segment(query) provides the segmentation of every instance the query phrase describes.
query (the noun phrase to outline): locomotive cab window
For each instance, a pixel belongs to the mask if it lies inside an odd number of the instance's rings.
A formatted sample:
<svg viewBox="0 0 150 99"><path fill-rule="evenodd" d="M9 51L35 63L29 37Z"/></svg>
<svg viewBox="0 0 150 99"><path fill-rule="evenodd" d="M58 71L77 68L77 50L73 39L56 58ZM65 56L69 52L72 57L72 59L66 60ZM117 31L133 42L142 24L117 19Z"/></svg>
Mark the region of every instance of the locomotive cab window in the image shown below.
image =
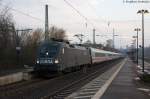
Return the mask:
<svg viewBox="0 0 150 99"><path fill-rule="evenodd" d="M46 45L44 45L40 47L40 54L39 52L40 56L40 57L44 58L49 57L50 58L56 56L58 52L59 46L60 45L48 44Z"/></svg>

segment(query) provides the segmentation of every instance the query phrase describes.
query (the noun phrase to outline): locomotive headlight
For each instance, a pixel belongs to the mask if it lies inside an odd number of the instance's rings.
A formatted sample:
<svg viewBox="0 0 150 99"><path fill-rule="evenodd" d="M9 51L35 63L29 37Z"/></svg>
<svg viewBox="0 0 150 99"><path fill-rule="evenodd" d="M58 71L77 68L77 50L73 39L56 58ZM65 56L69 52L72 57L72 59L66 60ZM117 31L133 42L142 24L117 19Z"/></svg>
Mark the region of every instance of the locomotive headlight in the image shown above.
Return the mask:
<svg viewBox="0 0 150 99"><path fill-rule="evenodd" d="M55 59L55 63L59 63L58 59Z"/></svg>
<svg viewBox="0 0 150 99"><path fill-rule="evenodd" d="M39 64L39 60L37 60L36 63Z"/></svg>
<svg viewBox="0 0 150 99"><path fill-rule="evenodd" d="M47 57L49 54L47 51L46 53Z"/></svg>

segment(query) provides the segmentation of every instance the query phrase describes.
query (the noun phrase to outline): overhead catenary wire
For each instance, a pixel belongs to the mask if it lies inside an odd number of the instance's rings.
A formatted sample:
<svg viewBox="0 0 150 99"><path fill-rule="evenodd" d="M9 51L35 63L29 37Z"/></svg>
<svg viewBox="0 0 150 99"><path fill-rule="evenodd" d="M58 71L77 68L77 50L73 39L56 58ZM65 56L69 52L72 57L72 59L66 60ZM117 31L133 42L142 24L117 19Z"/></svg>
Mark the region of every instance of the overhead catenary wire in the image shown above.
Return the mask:
<svg viewBox="0 0 150 99"><path fill-rule="evenodd" d="M121 23L130 22L128 23L136 22L140 22L140 20L139 19L135 20L135 19L121 20L108 20L108 21L104 19L98 15L96 13L96 16L102 20L104 22L110 23L108 22L115 23L119 22ZM94 13L95 11L95 7L92 7L94 6L90 4L88 0L87 1L87 3L89 6L93 11ZM145 19L146 21L150 21L150 19Z"/></svg>
<svg viewBox="0 0 150 99"><path fill-rule="evenodd" d="M76 13L78 13L80 16L88 22L91 23L91 21L85 16L77 9L69 1L65 0L64 1L67 5L70 6L74 11L76 11ZM131 21L135 21L135 20L124 20L120 22L131 22ZM110 22L113 22L114 23L114 22L117 22L117 20L116 21L113 21L113 20L109 21L108 22L106 21L105 22L107 22L109 26L110 25ZM92 24L94 29L95 28L97 31L98 29L97 26L94 26L92 22ZM119 20L118 20L119 21Z"/></svg>
<svg viewBox="0 0 150 99"><path fill-rule="evenodd" d="M13 8L11 8L12 10L19 13L31 18L36 20L44 22L45 21L41 19L28 14L20 11Z"/></svg>
<svg viewBox="0 0 150 99"><path fill-rule="evenodd" d="M45 21L37 17L33 16L29 14L16 9L11 7L8 8L13 11L21 14L31 18L35 20L37 20L43 22ZM0 4L1 6L5 7L7 6L1 3Z"/></svg>
<svg viewBox="0 0 150 99"><path fill-rule="evenodd" d="M85 24L87 29L87 23L91 24L93 27L93 29L98 30L100 29L96 27L93 23L94 22L90 22L92 21L90 20L85 16L77 9L68 1L66 0L62 0L75 11L77 12L75 13L77 13L87 22Z"/></svg>
<svg viewBox="0 0 150 99"><path fill-rule="evenodd" d="M75 11L77 12L75 13L78 13L86 22L90 23L93 27L94 28L95 27L93 23L85 16L77 9L68 1L66 0L62 0Z"/></svg>
<svg viewBox="0 0 150 99"><path fill-rule="evenodd" d="M98 30L100 29L96 27L98 26L96 26L85 16L77 9L69 2L66 0L63 1L75 11L83 18L86 20L86 29L87 27L87 22L91 24L93 27L93 29Z"/></svg>
<svg viewBox="0 0 150 99"><path fill-rule="evenodd" d="M94 30L98 30L100 29L96 27L98 26L94 26L94 24L85 16L77 9L69 2L66 0L63 1L75 11L83 18L93 26ZM87 24L86 22L86 26L87 28ZM106 21L105 20L105 22L106 22Z"/></svg>
<svg viewBox="0 0 150 99"><path fill-rule="evenodd" d="M64 2L72 8L82 17L87 21L89 22L94 26L92 22L85 16L77 9L68 1L67 0L63 0ZM113 23L122 22L120 23L124 22L122 23L127 22L139 22L141 20L130 19L132 20L110 20L108 21L101 18L104 22L108 23L109 22ZM92 10L94 10L94 8L87 0L87 3ZM97 15L95 16L99 17L101 16ZM150 21L148 18L147 21Z"/></svg>

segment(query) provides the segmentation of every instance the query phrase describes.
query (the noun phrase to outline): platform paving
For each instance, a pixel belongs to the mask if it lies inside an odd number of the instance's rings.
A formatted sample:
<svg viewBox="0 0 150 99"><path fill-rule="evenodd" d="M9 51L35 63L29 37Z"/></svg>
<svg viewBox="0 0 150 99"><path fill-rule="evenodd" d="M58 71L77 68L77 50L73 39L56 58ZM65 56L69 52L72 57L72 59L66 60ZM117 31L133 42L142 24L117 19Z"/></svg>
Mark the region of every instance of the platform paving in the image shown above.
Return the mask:
<svg viewBox="0 0 150 99"><path fill-rule="evenodd" d="M149 95L145 93L138 89L142 89L140 87L135 84L135 80L134 79L136 76L132 69L134 68L132 68L133 64L132 62L129 58L126 63L116 77L110 85L103 95L100 99L150 99L150 95Z"/></svg>

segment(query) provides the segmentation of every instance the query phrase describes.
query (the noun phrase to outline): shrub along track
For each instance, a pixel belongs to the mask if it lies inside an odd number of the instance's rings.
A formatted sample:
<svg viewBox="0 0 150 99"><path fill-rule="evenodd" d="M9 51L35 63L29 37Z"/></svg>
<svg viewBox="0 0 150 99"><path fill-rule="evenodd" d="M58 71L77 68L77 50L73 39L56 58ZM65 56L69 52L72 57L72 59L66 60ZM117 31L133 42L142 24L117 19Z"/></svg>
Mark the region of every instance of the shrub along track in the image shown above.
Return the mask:
<svg viewBox="0 0 150 99"><path fill-rule="evenodd" d="M85 73L84 74L82 70L71 73L66 74L61 76L49 79L41 80L38 79L34 81L34 80L28 83L15 85L12 87L0 88L0 99L44 99L42 98L51 99L62 99L70 94L80 88L84 85L91 81L91 80L95 78L113 66L115 66L120 60L121 59L113 61L107 62L106 62L96 65L91 68L87 68L87 72Z"/></svg>

